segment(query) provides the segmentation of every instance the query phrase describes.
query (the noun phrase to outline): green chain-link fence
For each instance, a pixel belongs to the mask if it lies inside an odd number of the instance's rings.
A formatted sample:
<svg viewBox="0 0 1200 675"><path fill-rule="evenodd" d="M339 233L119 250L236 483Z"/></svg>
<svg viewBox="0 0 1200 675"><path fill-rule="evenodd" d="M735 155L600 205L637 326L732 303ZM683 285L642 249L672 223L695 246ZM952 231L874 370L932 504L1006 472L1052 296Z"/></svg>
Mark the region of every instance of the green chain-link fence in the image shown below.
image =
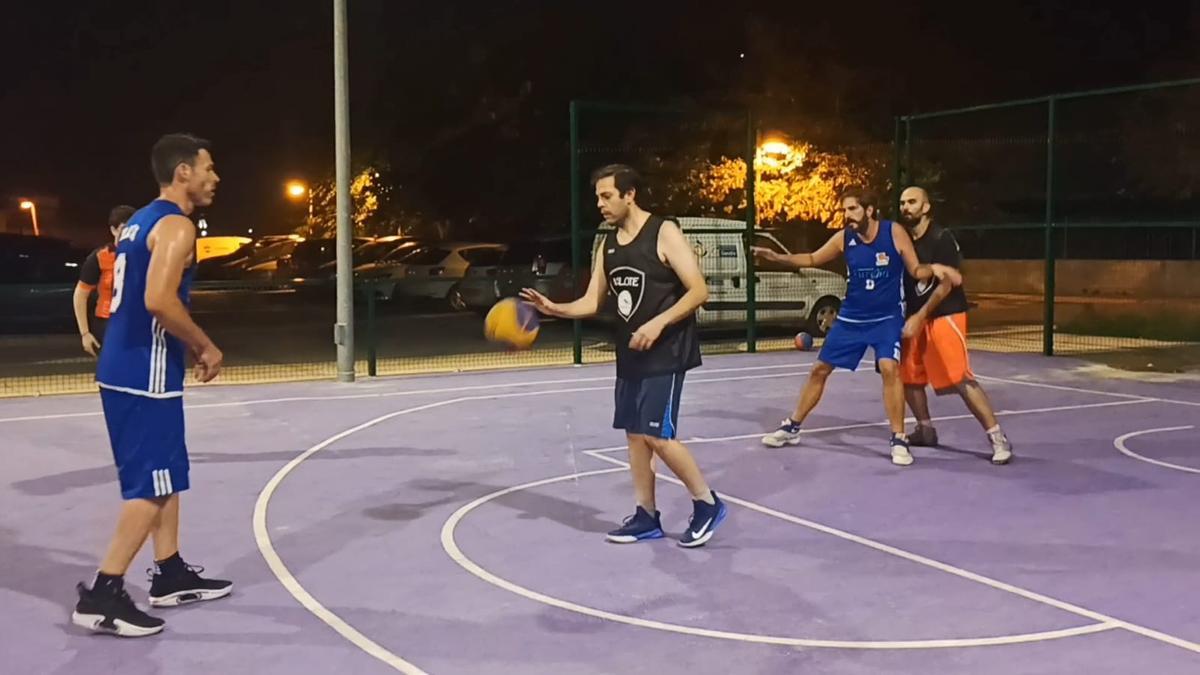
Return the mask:
<svg viewBox="0 0 1200 675"><path fill-rule="evenodd" d="M1041 98L898 118L894 144L825 145L852 165L872 165L872 186L892 190L916 182L931 191L935 219L954 231L964 249L974 349L1084 356L1125 367L1179 370L1200 367L1200 191L1200 79ZM754 264L748 245L810 252L827 236L822 226L763 229L757 221L755 173L747 170L764 147L752 115L744 109L679 108L577 101L571 105L569 224L542 224L527 234L498 234L495 241L393 238L359 242L355 250L358 373L367 376L600 362L614 358L608 321L546 321L533 351L508 352L482 338L482 316L496 300L533 285L558 301L576 298L585 287L601 223L588 177L593 169L613 161L633 165L645 175L648 188L641 201L650 211L677 217L692 241L709 285L710 301L699 314L706 353L788 348L799 329L821 335L845 291L840 269L798 271ZM204 262L192 304L198 322L213 335L228 357L222 383L334 378L334 295L325 242L264 244L275 257L238 262L238 273ZM71 295L82 252L39 241L40 269L6 243L0 302L0 396L92 391L95 360L83 353L71 314ZM729 188L716 198L705 192L696 172L724 165ZM444 265L449 251L461 259Z"/></svg>
<svg viewBox="0 0 1200 675"><path fill-rule="evenodd" d="M963 249L968 285L975 306L971 316L975 348L1081 356L1126 367L1179 370L1200 367L1200 167L1194 160L1200 151L1200 79L1069 94L904 117L898 120L895 147L898 184L921 184L933 195L935 220L954 231Z"/></svg>

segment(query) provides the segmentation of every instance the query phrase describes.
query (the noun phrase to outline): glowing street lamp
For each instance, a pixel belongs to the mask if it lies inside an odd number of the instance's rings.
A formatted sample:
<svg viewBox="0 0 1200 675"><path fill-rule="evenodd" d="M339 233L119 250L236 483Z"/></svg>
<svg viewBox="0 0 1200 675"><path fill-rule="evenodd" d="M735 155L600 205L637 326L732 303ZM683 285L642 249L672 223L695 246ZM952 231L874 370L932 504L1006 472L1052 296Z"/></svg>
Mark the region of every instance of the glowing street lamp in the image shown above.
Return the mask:
<svg viewBox="0 0 1200 675"><path fill-rule="evenodd" d="M307 197L308 205L308 220L311 222L313 214L312 194L308 187L304 182L298 180L288 181L285 187L285 193L292 200L297 201L303 198Z"/></svg>
<svg viewBox="0 0 1200 675"><path fill-rule="evenodd" d="M756 165L765 169L782 173L787 173L795 170L803 164L805 157L804 151L782 140L770 140L764 142L757 148Z"/></svg>
<svg viewBox="0 0 1200 675"><path fill-rule="evenodd" d="M22 210L27 210L31 212L31 216L34 234L35 237L40 236L40 232L38 223L36 206L34 202L26 199L27 200L21 200L19 205Z"/></svg>

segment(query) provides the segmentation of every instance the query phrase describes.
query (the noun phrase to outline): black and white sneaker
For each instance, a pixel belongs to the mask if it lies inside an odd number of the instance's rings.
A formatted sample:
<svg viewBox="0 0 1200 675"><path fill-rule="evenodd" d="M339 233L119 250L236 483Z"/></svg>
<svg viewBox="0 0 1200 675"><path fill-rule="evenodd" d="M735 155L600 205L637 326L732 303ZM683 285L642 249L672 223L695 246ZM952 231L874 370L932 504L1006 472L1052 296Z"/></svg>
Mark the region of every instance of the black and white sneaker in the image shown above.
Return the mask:
<svg viewBox="0 0 1200 675"><path fill-rule="evenodd" d="M660 513L656 510L653 515L640 506L637 506L634 515L625 518L622 526L607 533L606 538L609 542L623 544L634 543L640 541L663 538L664 534L661 524Z"/></svg>
<svg viewBox="0 0 1200 675"><path fill-rule="evenodd" d="M72 615L72 623L95 633L116 635L122 637L142 637L157 634L164 629L165 622L161 619L148 615L137 607L127 592L122 588L112 591L89 589L82 582L76 586L79 596L79 600Z"/></svg>
<svg viewBox="0 0 1200 675"><path fill-rule="evenodd" d="M693 514L689 520L689 526L677 543L681 546L687 548L693 548L702 546L710 540L718 527L725 519L727 515L727 506L713 490L714 504L710 505L703 501L693 500Z"/></svg>
<svg viewBox="0 0 1200 675"><path fill-rule="evenodd" d="M147 570L151 579L149 602L152 607L170 607L227 597L232 591L233 585L232 581L202 578L199 573L204 571L203 567L184 565L184 571L173 576L162 574L155 574L153 569Z"/></svg>

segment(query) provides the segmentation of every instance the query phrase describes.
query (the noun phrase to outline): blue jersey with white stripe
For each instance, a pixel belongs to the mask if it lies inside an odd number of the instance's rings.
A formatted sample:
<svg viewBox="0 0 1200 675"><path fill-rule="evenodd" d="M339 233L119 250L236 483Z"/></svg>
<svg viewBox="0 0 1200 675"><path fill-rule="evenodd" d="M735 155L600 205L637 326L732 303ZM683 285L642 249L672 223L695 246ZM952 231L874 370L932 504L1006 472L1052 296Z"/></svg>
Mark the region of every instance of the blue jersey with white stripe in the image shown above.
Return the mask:
<svg viewBox="0 0 1200 675"><path fill-rule="evenodd" d="M895 245L892 222L884 220L879 222L879 231L872 242L866 243L857 232L847 226L844 231L844 252L847 265L848 284L846 296L838 312L838 319L853 323L871 323L904 316L904 298L903 281L906 271L902 258Z"/></svg>
<svg viewBox="0 0 1200 675"><path fill-rule="evenodd" d="M97 370L97 383L107 389L156 398L181 397L183 388L185 347L181 341L167 333L145 306L147 276L151 253L146 240L157 224L168 215L185 215L175 203L164 200L155 200L131 216L121 233L116 252L110 320L106 330ZM194 270L194 264L184 272L178 292L181 301L187 306Z"/></svg>

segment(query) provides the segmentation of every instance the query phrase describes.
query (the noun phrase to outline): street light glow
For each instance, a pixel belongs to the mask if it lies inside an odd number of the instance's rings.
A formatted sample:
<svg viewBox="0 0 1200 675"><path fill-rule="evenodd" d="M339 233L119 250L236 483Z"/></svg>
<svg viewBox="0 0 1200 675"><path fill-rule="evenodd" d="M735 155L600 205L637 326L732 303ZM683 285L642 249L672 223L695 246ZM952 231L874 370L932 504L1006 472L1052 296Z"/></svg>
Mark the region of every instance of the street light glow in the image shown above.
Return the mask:
<svg viewBox="0 0 1200 675"><path fill-rule="evenodd" d="M765 153L773 155L787 155L791 150L790 146L785 142L781 141L769 141L763 144L762 149Z"/></svg>
<svg viewBox="0 0 1200 675"><path fill-rule="evenodd" d="M286 192L288 196L294 199L298 199L303 197L307 194L308 190L307 186L302 181L290 181L286 186Z"/></svg>
<svg viewBox="0 0 1200 675"><path fill-rule="evenodd" d="M30 210L34 208L34 202L27 200L22 200L20 203L20 208L23 210Z"/></svg>

